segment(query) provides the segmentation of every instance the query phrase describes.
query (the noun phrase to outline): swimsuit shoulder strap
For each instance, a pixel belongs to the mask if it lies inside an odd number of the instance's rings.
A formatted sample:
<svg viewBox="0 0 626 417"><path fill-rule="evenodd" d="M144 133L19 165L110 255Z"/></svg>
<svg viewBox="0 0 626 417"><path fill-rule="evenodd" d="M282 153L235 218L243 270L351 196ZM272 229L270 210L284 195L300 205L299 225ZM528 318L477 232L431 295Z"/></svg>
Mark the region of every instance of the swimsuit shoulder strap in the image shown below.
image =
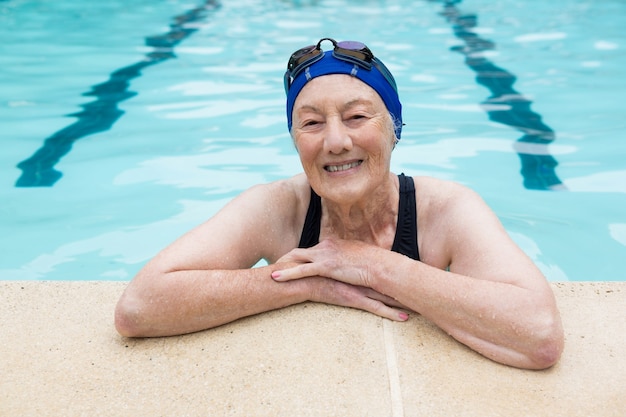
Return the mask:
<svg viewBox="0 0 626 417"><path fill-rule="evenodd" d="M321 207L321 197L315 193L311 187L311 194L310 201L305 220L298 248L308 248L317 245L319 242L319 238L321 222L321 216L322 212Z"/></svg>
<svg viewBox="0 0 626 417"><path fill-rule="evenodd" d="M420 261L417 237L417 213L414 182L412 177L401 174L398 175L400 187L397 226L392 251L398 252L418 261Z"/></svg>

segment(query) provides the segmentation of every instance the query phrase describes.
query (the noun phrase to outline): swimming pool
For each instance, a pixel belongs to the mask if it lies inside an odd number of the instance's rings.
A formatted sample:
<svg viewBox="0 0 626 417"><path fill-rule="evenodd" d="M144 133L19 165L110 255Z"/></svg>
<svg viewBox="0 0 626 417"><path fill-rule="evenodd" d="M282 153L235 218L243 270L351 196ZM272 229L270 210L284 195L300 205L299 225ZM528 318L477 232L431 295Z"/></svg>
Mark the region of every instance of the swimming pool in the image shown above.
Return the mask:
<svg viewBox="0 0 626 417"><path fill-rule="evenodd" d="M0 279L129 280L152 255L184 232L205 220L235 195L254 184L299 173L299 162L286 130L282 75L289 53L324 36L363 41L388 64L399 84L406 126L392 160L394 172L435 176L461 182L477 190L498 214L508 231L551 281L625 280L626 234L626 114L622 103L626 90L626 36L622 29L626 6L622 0L499 1L477 0L455 1L213 1L49 2L0 0L1 67L0 137L3 148L0 167Z"/></svg>

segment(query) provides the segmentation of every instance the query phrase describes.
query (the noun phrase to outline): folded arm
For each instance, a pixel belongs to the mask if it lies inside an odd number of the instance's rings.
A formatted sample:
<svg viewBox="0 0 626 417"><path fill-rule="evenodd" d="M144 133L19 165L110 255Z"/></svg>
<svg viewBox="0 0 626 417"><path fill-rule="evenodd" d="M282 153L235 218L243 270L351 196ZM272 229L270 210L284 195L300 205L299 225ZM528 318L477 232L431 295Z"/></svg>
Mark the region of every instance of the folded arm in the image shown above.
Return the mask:
<svg viewBox="0 0 626 417"><path fill-rule="evenodd" d="M213 218L185 235L161 252L144 267L130 283L119 300L115 312L115 325L121 335L133 337L167 336L203 330L236 320L240 318L306 301L314 301L357 308L395 320L406 320L406 314L393 306L393 300L368 288L321 277L310 277L298 281L281 283L270 278L273 271L296 265L285 263L252 268L261 258L273 262L297 245L306 207L302 209L297 193L297 180L254 187L232 201ZM308 190L308 186L299 188Z"/></svg>
<svg viewBox="0 0 626 417"><path fill-rule="evenodd" d="M455 196L456 200L443 200L422 211L424 221L420 231L423 262L419 262L402 255L356 241L328 240L311 249L294 249L282 259L299 265L283 270L274 271L273 278L281 282L291 282L307 276L321 275L354 285L365 286L394 299L400 304L428 318L456 339L492 360L521 368L540 369L550 367L559 359L563 346L563 330L552 290L541 273L531 261L510 239L495 215L476 194L462 187L444 191L442 195Z"/></svg>

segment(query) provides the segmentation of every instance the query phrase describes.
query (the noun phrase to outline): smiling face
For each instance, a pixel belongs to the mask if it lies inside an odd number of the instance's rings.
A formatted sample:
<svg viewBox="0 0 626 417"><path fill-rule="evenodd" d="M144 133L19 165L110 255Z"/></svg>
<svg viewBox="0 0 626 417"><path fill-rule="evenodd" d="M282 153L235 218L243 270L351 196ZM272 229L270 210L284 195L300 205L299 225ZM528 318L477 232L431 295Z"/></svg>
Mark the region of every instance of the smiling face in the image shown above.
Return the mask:
<svg viewBox="0 0 626 417"><path fill-rule="evenodd" d="M339 203L349 203L365 198L388 179L389 175L391 154L395 140L392 120L380 96L368 85L349 75L334 74L315 78L306 84L298 96L294 104L292 134L305 172L313 189L321 196Z"/></svg>

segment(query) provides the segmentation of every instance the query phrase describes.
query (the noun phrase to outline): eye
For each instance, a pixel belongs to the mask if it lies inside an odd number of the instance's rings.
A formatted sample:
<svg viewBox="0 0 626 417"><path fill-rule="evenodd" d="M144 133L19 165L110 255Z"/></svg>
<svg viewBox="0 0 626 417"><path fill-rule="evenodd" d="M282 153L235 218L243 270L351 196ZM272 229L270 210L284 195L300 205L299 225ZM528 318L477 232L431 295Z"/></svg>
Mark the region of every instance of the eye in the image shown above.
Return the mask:
<svg viewBox="0 0 626 417"><path fill-rule="evenodd" d="M323 125L323 121L321 118L315 117L309 117L301 120L299 124L299 129L303 130L301 131L312 132L316 131Z"/></svg>
<svg viewBox="0 0 626 417"><path fill-rule="evenodd" d="M304 131L310 131L317 130L319 127L321 123L319 120L315 119L306 119L308 120L303 120L301 124L300 123L300 128Z"/></svg>
<svg viewBox="0 0 626 417"><path fill-rule="evenodd" d="M361 113L355 113L348 115L345 120L346 120L345 123L352 125L359 125L364 122L368 120L368 118L365 114Z"/></svg>

